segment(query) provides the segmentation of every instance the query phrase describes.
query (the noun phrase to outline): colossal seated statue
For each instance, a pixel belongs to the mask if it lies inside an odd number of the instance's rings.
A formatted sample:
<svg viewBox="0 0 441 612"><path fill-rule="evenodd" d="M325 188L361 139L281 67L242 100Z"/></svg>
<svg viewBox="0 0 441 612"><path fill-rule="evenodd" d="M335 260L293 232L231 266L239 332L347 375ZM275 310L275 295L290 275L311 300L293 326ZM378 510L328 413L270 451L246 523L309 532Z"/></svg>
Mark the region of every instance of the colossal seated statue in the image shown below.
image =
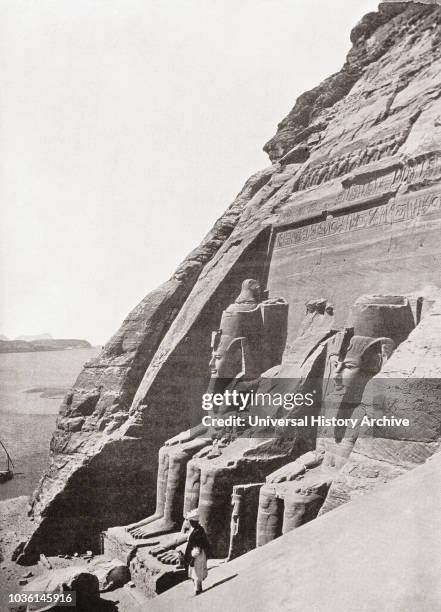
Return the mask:
<svg viewBox="0 0 441 612"><path fill-rule="evenodd" d="M222 315L220 329L212 333L209 392L222 393L227 386L234 386L237 381L255 381L266 366L271 367L281 358L286 334L287 303L281 299L260 301L260 285L255 279L248 279L243 282L241 291L235 302L226 308ZM127 526L126 530L136 539L144 539L175 531L182 524L185 476L187 463L200 450L212 443L213 438L219 438L219 433L213 428L200 425L179 434L166 442L159 452L156 500L156 509L153 515L137 523ZM271 335L273 341L270 346L267 341ZM222 406L218 408L219 413L225 411Z"/></svg>
<svg viewBox="0 0 441 612"><path fill-rule="evenodd" d="M274 427L268 427L263 437L248 431L225 436L222 445L215 443L206 447L194 455L187 465L183 515L198 507L199 516L213 547L213 555L220 557L227 557L229 545L229 527L231 512L231 496L234 486L247 483L262 482L266 475L289 460L303 453L311 447L312 442L298 431L287 438L275 437ZM269 369L258 382L256 389L272 392L279 388L286 390L286 385L295 383L297 391L305 389L311 379L323 378L323 348L332 333L333 318L326 306L326 300L316 300L307 305L307 319L286 360L282 365ZM186 540L184 531L179 534L171 534L162 538L158 546L153 547L150 552L164 563L178 563L179 557L175 549ZM264 407L257 405L250 410L260 411ZM297 409L298 415L306 408Z"/></svg>
<svg viewBox="0 0 441 612"><path fill-rule="evenodd" d="M326 419L349 419L361 402L367 383L377 374L396 346L407 337L414 325L411 309L408 300L398 296L363 296L354 303L347 329L330 338L327 344L327 360L323 390L323 402L320 416ZM358 434L358 427L347 428L336 422L328 421L318 426L316 448L269 475L260 491L256 531L256 544L260 546L316 517L323 503L333 478L349 456Z"/></svg>
<svg viewBox="0 0 441 612"><path fill-rule="evenodd" d="M311 449L315 441L305 437L299 431L287 439L275 436L274 428L267 428L263 438L246 430L242 435L227 428L223 431L209 431L200 427L198 433L194 430L180 434L166 443L160 452L160 463L158 472L157 511L153 516L137 525L129 526L129 531L119 528L110 529L105 535L104 546L108 553L130 561L134 573L139 565L143 567L142 576L148 576L149 585L161 579L157 576L168 576L168 565L180 563L182 550L187 538L187 527L182 517L197 506L201 521L213 545L213 554L225 558L229 553L229 526L231 514L231 496L234 486L239 485L241 494L248 483L262 483L267 475L282 465ZM271 299L259 304L256 298L250 311L254 312L256 303L262 314L263 337L270 346L262 346L261 364L272 366L257 380L248 380L253 372L249 365L257 362L245 357L250 352L244 347L248 342L241 341L242 371L231 381L231 370L222 369L222 356L230 347L234 339L243 338L244 325L238 325L235 334L223 332L234 329L222 320L222 334L213 334L212 378L209 384L210 389L222 389L223 382L238 386L241 380L246 387L267 392L305 390L317 379L322 380L325 364L325 349L327 341L335 332L332 305L320 298L307 303L306 318L299 334L289 346L282 361L282 356L286 335L287 304L284 300ZM254 496L247 495L247 504L252 503L251 516L257 515L258 489ZM264 414L271 410L256 404L253 409ZM250 544L247 537L240 545L242 549ZM229 374L226 382L221 376L227 370ZM227 309L230 313L238 310L235 306ZM225 342L222 335L229 336ZM243 311L239 311L243 322ZM244 370L248 376L242 376Z"/></svg>

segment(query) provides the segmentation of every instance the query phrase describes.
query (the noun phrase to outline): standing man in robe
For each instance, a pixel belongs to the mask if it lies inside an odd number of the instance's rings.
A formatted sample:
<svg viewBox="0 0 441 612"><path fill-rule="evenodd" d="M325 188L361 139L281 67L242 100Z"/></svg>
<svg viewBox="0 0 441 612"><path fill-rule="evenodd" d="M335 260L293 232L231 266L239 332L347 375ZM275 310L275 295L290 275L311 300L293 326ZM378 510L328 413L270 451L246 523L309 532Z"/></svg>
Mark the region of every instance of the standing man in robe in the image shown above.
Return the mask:
<svg viewBox="0 0 441 612"><path fill-rule="evenodd" d="M184 556L185 565L188 570L188 575L194 581L195 595L202 593L202 582L207 576L207 561L209 553L209 542L204 529L200 524L197 509L189 512L186 518L189 522L192 529L189 536Z"/></svg>

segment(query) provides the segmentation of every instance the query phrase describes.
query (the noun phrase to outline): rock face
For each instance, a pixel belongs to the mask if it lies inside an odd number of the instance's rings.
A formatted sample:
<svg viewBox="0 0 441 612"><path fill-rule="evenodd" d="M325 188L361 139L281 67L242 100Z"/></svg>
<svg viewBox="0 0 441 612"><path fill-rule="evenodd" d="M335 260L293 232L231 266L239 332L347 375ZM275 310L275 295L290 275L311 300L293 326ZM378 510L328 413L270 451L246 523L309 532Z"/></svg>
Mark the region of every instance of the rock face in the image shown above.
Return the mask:
<svg viewBox="0 0 441 612"><path fill-rule="evenodd" d="M51 462L34 495L31 506L35 529L30 539L20 545L15 555L26 563L42 552L49 554L99 549L99 532L112 526L126 524L151 514L154 510L158 451L164 441L190 426L194 380L208 374L211 332L217 329L223 310L238 296L243 279L255 279L274 296L283 296L289 304L286 355L290 352L304 316L304 303L322 295L339 329L345 325L351 305L363 294L402 295L412 302L415 330L389 365L409 380L419 362L424 363L420 374L435 379L441 374L433 329L438 329L437 310L428 314L438 295L441 248L438 241L441 223L441 10L436 3L387 2L361 20L351 33L352 48L341 71L300 97L265 148L274 164L251 178L199 247L188 256L168 282L146 297L131 313L97 359L87 364L63 403L51 446ZM428 389L420 409L422 429L431 436L411 441L395 440L393 431L387 443L358 441L351 459L362 464L357 477L348 469L332 487L327 503L336 505L369 487L362 470L367 466L377 474L372 482L395 476L421 462L438 447L440 434L432 390ZM411 410L416 391L410 388L404 410ZM247 538L239 534L236 542L242 553Z"/></svg>

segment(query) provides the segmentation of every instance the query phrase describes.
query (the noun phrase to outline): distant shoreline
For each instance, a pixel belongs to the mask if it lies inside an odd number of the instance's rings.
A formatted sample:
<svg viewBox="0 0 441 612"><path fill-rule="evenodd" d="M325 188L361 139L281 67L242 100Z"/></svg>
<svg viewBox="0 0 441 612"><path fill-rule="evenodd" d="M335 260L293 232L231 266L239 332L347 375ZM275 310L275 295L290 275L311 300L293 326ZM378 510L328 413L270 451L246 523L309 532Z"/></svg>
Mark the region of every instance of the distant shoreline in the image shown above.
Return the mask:
<svg viewBox="0 0 441 612"><path fill-rule="evenodd" d="M88 341L79 339L46 339L44 340L34 340L30 341L18 340L0 340L0 353L18 353L37 352L60 351L94 348Z"/></svg>

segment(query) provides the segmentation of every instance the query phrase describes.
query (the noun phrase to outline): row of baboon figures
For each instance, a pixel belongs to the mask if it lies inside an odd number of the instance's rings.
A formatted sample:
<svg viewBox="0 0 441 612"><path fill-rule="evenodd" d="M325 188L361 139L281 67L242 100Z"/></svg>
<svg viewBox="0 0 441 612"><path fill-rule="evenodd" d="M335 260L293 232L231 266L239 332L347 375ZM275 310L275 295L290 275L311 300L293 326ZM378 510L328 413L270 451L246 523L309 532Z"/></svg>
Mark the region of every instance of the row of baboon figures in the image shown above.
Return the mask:
<svg viewBox="0 0 441 612"><path fill-rule="evenodd" d="M350 152L331 161L325 161L304 172L297 182L295 191L301 191L313 186L319 185L325 182L344 175L362 166L396 154L407 137L404 132L386 137L374 142L363 148ZM289 163L290 151L279 161L283 164Z"/></svg>
<svg viewBox="0 0 441 612"><path fill-rule="evenodd" d="M200 521L207 533L212 547L212 555L218 558L234 557L256 546L260 546L316 517L325 500L333 479L347 459L359 432L342 428L297 431L288 437L277 435L269 429L264 436L240 435L232 429L212 430L202 424L169 440L159 451L156 508L154 515L124 528L140 544L148 547L152 555L166 564L179 564L180 548L187 538L186 514L198 507ZM311 300L306 306L306 313L295 340L285 347L288 305L282 298L261 301L258 281L248 279L243 282L240 295L222 314L220 329L213 333L210 388L218 392L227 387L258 390L273 393L291 391L305 393L313 389L320 396L313 409L318 416L328 414L349 417L357 410L362 410L362 396L368 381L380 371L384 363L415 326L414 317L408 300L401 296L362 296L353 304L347 325L343 330L335 330L334 306L324 299ZM303 406L294 412L296 417L311 409ZM228 412L231 408L218 407L218 412Z"/></svg>

